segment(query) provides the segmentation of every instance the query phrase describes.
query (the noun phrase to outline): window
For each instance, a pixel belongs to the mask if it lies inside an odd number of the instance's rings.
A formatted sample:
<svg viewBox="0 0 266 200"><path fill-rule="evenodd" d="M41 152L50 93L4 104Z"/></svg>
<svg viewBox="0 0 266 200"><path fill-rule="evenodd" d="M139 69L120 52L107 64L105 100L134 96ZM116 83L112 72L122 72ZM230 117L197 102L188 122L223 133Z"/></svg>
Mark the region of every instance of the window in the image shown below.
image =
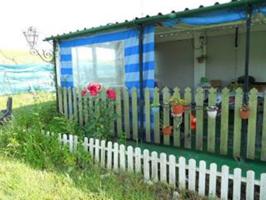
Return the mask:
<svg viewBox="0 0 266 200"><path fill-rule="evenodd" d="M80 87L84 86L87 82L97 82L101 83L106 87L120 87L124 85L124 65L123 42L119 41L120 42L111 42L79 47L72 48L73 77L74 85L76 87Z"/></svg>

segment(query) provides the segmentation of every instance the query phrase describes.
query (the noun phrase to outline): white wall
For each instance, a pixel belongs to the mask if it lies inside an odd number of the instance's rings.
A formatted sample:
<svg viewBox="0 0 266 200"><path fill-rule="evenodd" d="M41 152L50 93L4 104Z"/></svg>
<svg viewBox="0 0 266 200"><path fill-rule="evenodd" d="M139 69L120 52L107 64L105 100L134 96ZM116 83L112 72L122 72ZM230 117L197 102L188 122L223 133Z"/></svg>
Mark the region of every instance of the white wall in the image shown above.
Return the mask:
<svg viewBox="0 0 266 200"><path fill-rule="evenodd" d="M188 39L186 40L181 40L162 42L156 43L157 77L160 81L160 86L166 86L173 87L177 86L181 88L189 87L193 87L194 81L194 60L193 39ZM218 36L209 36L207 39L207 53L206 76L211 80L221 80L225 86L238 77L244 75L245 49L245 35L240 33L239 42L239 46L236 51L234 47L234 34ZM250 75L254 77L258 82L266 82L266 31L251 32L251 44L250 67Z"/></svg>
<svg viewBox="0 0 266 200"><path fill-rule="evenodd" d="M225 85L229 83L238 77L244 75L245 51L245 35L241 34L239 38L239 44L238 49L235 49L234 44L234 35L218 36L208 38L207 47L207 56L208 56L206 68L206 75L210 80L215 79L222 80ZM266 32L252 32L251 34L250 69L250 75L254 77L258 82L266 82Z"/></svg>
<svg viewBox="0 0 266 200"><path fill-rule="evenodd" d="M162 87L167 86L173 89L176 85L182 89L186 87L193 87L194 79L194 72L193 67L194 59L193 40L191 39L189 40L171 41L167 42L157 43L155 48L156 52L156 56L157 64L156 66L157 78L159 81L159 86Z"/></svg>

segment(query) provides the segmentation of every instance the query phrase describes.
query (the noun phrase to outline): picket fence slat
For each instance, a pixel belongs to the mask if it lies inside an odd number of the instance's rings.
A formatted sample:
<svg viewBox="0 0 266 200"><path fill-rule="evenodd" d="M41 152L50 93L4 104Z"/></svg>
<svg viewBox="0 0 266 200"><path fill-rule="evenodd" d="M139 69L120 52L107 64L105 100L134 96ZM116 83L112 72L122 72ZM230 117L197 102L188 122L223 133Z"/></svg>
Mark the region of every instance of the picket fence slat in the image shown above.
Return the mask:
<svg viewBox="0 0 266 200"><path fill-rule="evenodd" d="M113 162L113 168L116 172L118 169L118 159L119 155L118 157L119 151L118 149L119 147L118 143L114 143L114 153L113 157L114 155Z"/></svg>
<svg viewBox="0 0 266 200"><path fill-rule="evenodd" d="M117 135L118 137L123 133L122 128L122 113L121 98L121 92L120 88L116 88L116 99L115 103L116 101L115 105L117 117L116 120L117 131Z"/></svg>
<svg viewBox="0 0 266 200"><path fill-rule="evenodd" d="M57 91L58 95L58 103L59 113L63 114L64 113L63 108L63 93L62 95L63 92L61 87L59 87Z"/></svg>
<svg viewBox="0 0 266 200"><path fill-rule="evenodd" d="M101 167L105 167L105 162L106 164L105 158L106 149L105 151L106 144L106 141L104 140L102 140L101 143Z"/></svg>
<svg viewBox="0 0 266 200"><path fill-rule="evenodd" d="M123 103L124 107L124 124L126 135L126 136L129 140L130 136L130 119L129 115L130 117L129 113L130 115L129 99L128 89L126 88L124 88L123 91L123 99L124 105Z"/></svg>
<svg viewBox="0 0 266 200"><path fill-rule="evenodd" d="M160 181L162 182L166 182L167 180L167 168L166 164L167 160L167 155L164 153L160 153Z"/></svg>
<svg viewBox="0 0 266 200"><path fill-rule="evenodd" d="M165 87L162 92L163 92L163 127L166 127L170 125L170 109L169 102L170 94L169 89ZM170 136L168 135L163 135L163 142L165 145L169 145L170 143Z"/></svg>
<svg viewBox="0 0 266 200"><path fill-rule="evenodd" d="M180 190L181 189L186 189L186 161L184 157L180 157L178 162L179 164L178 175L179 173L179 179L178 181Z"/></svg>
<svg viewBox="0 0 266 200"><path fill-rule="evenodd" d="M235 157L239 157L240 155L241 149L240 151L241 145L241 131L242 121L239 115L239 111L242 105L243 99L243 92L241 88L239 88L236 90L235 103L234 121L233 142L233 156Z"/></svg>
<svg viewBox="0 0 266 200"><path fill-rule="evenodd" d="M127 167L128 171L133 172L134 167L133 158L133 147L132 146L128 146L127 149Z"/></svg>
<svg viewBox="0 0 266 200"><path fill-rule="evenodd" d="M189 166L188 164L189 170L188 180L189 179L188 185L188 189L191 191L195 191L196 185L196 161L194 159L190 159L189 162Z"/></svg>
<svg viewBox="0 0 266 200"><path fill-rule="evenodd" d="M235 168L234 171L233 187L233 200L240 200L241 198L241 169L237 168Z"/></svg>
<svg viewBox="0 0 266 200"><path fill-rule="evenodd" d="M172 155L170 155L169 158L169 184L174 187L176 186L176 156Z"/></svg>
<svg viewBox="0 0 266 200"><path fill-rule="evenodd" d="M261 173L260 182L261 180L260 191L260 200L266 200L266 173L262 174Z"/></svg>
<svg viewBox="0 0 266 200"><path fill-rule="evenodd" d="M152 169L151 176L152 180L155 182L159 181L158 180L158 153L154 151L151 153L151 158L152 166L151 171Z"/></svg>
<svg viewBox="0 0 266 200"><path fill-rule="evenodd" d="M182 122L183 121L179 121L183 119L179 117L175 117L174 119L173 138L174 136L173 142L174 140L174 146L179 147L180 147L181 144L180 139L181 139L180 134L180 126ZM180 92L179 88L176 87L174 90L174 97L179 98L180 98Z"/></svg>
<svg viewBox="0 0 266 200"><path fill-rule="evenodd" d="M209 182L209 197L213 198L214 197L216 196L216 187L217 171L217 165L215 163L211 163L210 166Z"/></svg>
<svg viewBox="0 0 266 200"><path fill-rule="evenodd" d="M160 111L155 111L154 113L153 111L154 121L154 142L155 144L159 144L160 142ZM160 103L159 98L160 100L159 94L159 90L160 89L156 88L155 87L154 92L153 104L157 106L161 104ZM160 109L159 107L158 109Z"/></svg>
<svg viewBox="0 0 266 200"><path fill-rule="evenodd" d="M83 101L82 100L81 91L82 90L78 89L78 107L79 121L79 125L82 126L83 124L83 107L82 103Z"/></svg>
<svg viewBox="0 0 266 200"><path fill-rule="evenodd" d="M204 92L202 88L198 88L196 91L195 99L196 105L196 149L199 150L203 150L203 127L204 117L203 110L204 96Z"/></svg>
<svg viewBox="0 0 266 200"><path fill-rule="evenodd" d="M72 88L73 98L73 114L74 112L73 116L75 121L77 122L78 120L78 112L77 108L78 110L77 103L77 93L76 88Z"/></svg>
<svg viewBox="0 0 266 200"><path fill-rule="evenodd" d="M187 110L189 111L185 111L184 118L184 127L185 125L184 132L185 148L191 148L191 137L190 120L190 112L192 111ZM192 97L191 90L190 88L186 88L185 91L184 98L187 104L191 104Z"/></svg>
<svg viewBox="0 0 266 200"><path fill-rule="evenodd" d="M88 106L89 102L89 98L86 96L84 96L83 99L84 104L83 109L84 107L83 111L84 115L84 124L87 125L88 124L89 114L89 107Z"/></svg>
<svg viewBox="0 0 266 200"><path fill-rule="evenodd" d="M133 138L134 140L138 140L138 114L137 103L138 105L137 98L137 90L138 89L134 88L132 90L132 117Z"/></svg>
<svg viewBox="0 0 266 200"><path fill-rule="evenodd" d="M146 142L150 142L151 140L151 134L150 119L151 121L150 116L150 90L149 88L145 88L145 95L144 93L145 97L144 96L145 104L145 136Z"/></svg>
<svg viewBox="0 0 266 200"><path fill-rule="evenodd" d="M95 139L95 161L98 162L100 161L100 143L99 139Z"/></svg>
<svg viewBox="0 0 266 200"><path fill-rule="evenodd" d="M206 162L201 160L199 163L199 182L198 180L199 186L198 191L200 195L205 196L205 187L206 183L205 185L206 181Z"/></svg>
<svg viewBox="0 0 266 200"><path fill-rule="evenodd" d="M136 149L135 147L135 172L140 173L141 171L141 150L138 146Z"/></svg>
<svg viewBox="0 0 266 200"><path fill-rule="evenodd" d="M254 198L254 185L255 175L254 171L249 170L248 172L247 170L247 177L246 192L246 200L253 200Z"/></svg>
<svg viewBox="0 0 266 200"><path fill-rule="evenodd" d="M220 139L221 137L220 146L220 152L222 155L226 155L228 152L228 131L229 113L229 92L230 92L228 88L224 88L222 91L222 100L221 117L221 130Z"/></svg>
<svg viewBox="0 0 266 200"><path fill-rule="evenodd" d="M119 155L120 161L119 165L120 163L119 168L124 171L125 171L126 167L126 162L125 149L125 145L121 144L120 146L120 150Z"/></svg>
<svg viewBox="0 0 266 200"><path fill-rule="evenodd" d="M89 143L89 151L92 157L94 157L94 147L93 149L94 145L94 139L92 138L90 138Z"/></svg>
<svg viewBox="0 0 266 200"><path fill-rule="evenodd" d="M247 141L247 158L250 159L255 159L255 151L256 133L257 114L257 91L256 89L252 89L250 92L249 97L249 108L251 112L250 113L248 124Z"/></svg>
<svg viewBox="0 0 266 200"><path fill-rule="evenodd" d="M207 148L208 152L210 152L214 153L215 151L215 145L216 129L216 118L214 118L208 117L208 143ZM212 88L209 91L209 100L208 105L211 106L216 106L216 89Z"/></svg>
<svg viewBox="0 0 266 200"><path fill-rule="evenodd" d="M69 115L69 119L73 119L73 107L72 103L73 105L72 94L72 89L70 88L67 89L68 97L68 107Z"/></svg>
<svg viewBox="0 0 266 200"><path fill-rule="evenodd" d="M110 140L107 145L107 169L112 169L112 143Z"/></svg>
<svg viewBox="0 0 266 200"><path fill-rule="evenodd" d="M144 180L146 181L150 180L150 170L149 155L149 150L145 149L143 152L143 168Z"/></svg>
<svg viewBox="0 0 266 200"><path fill-rule="evenodd" d="M64 103L63 101L64 109L64 115L67 119L68 117L68 108L67 93L67 88L63 88L63 97L64 101L63 99Z"/></svg>
<svg viewBox="0 0 266 200"><path fill-rule="evenodd" d="M229 167L224 165L222 166L221 185L221 200L227 200L228 198L228 192L229 176Z"/></svg>

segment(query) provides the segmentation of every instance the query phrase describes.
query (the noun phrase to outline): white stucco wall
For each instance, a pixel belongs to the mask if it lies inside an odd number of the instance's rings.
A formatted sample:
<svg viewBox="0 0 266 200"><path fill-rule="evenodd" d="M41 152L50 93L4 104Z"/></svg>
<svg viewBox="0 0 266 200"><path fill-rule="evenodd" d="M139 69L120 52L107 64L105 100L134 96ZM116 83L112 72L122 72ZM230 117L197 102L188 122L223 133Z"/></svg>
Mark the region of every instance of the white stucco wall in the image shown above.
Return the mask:
<svg viewBox="0 0 266 200"><path fill-rule="evenodd" d="M245 49L245 35L241 34L239 38L239 44L238 49L235 49L234 44L234 35L219 36L213 37L208 37L207 50L207 54L208 56L206 68L206 75L210 80L215 79L222 80L225 85L229 83L238 77L244 75ZM251 34L250 69L250 75L255 77L256 81L262 82L266 82L266 32L254 32Z"/></svg>
<svg viewBox="0 0 266 200"><path fill-rule="evenodd" d="M183 89L186 87L193 87L194 73L193 67L194 59L193 40L191 39L189 40L171 41L167 42L157 43L155 49L156 47L156 59L157 63L156 68L157 79L159 80L159 86L162 87L167 86L171 88L177 86Z"/></svg>
<svg viewBox="0 0 266 200"><path fill-rule="evenodd" d="M156 43L157 77L160 81L160 86L167 86L172 87L177 86L181 88L184 88L188 86L193 87L194 83L194 58L193 39L188 39L186 40L180 40ZM210 80L221 80L225 86L238 77L244 74L245 50L245 35L240 33L239 42L239 46L237 50L235 50L234 43L234 34L230 35L216 36L209 36L207 39L207 51L206 76ZM262 31L258 32L251 32L250 75L255 77L256 81L261 82L266 82L266 31Z"/></svg>

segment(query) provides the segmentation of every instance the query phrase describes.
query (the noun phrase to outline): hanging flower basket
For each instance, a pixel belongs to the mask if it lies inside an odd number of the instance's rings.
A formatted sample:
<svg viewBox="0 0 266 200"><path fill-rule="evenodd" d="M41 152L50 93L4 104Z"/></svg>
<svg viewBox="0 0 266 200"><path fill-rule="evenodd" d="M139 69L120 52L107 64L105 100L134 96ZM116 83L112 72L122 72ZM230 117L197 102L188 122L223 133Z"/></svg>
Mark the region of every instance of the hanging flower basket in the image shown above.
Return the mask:
<svg viewBox="0 0 266 200"><path fill-rule="evenodd" d="M162 129L163 135L169 136L172 135L172 126L167 126Z"/></svg>
<svg viewBox="0 0 266 200"><path fill-rule="evenodd" d="M214 119L217 117L218 109L218 107L216 106L208 106L207 109L207 113L209 118Z"/></svg>
<svg viewBox="0 0 266 200"><path fill-rule="evenodd" d="M240 109L240 115L241 119L248 119L250 115L250 110L248 106L247 105L243 105Z"/></svg>
<svg viewBox="0 0 266 200"><path fill-rule="evenodd" d="M184 106L182 105L173 105L171 109L172 113L172 115L178 117L182 116L182 115L184 111Z"/></svg>

